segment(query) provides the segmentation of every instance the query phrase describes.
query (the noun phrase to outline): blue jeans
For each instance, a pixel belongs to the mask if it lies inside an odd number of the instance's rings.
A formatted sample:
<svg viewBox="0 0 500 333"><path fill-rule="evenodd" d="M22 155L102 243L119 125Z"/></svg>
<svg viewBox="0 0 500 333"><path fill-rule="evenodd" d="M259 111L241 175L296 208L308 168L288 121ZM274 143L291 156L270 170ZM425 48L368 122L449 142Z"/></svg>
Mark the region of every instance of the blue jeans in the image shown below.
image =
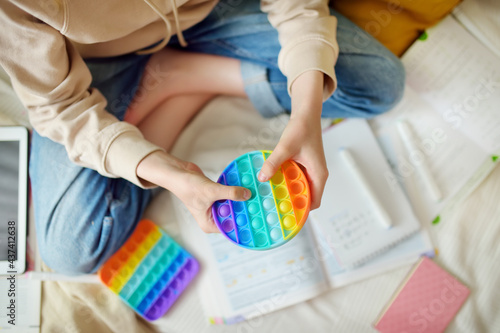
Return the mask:
<svg viewBox="0 0 500 333"><path fill-rule="evenodd" d="M69 161L64 147L34 132L32 140L32 152L30 160L30 173L39 248L43 261L54 270L69 274L95 272L126 240L135 228L152 196L150 190L144 190L123 179L113 179L105 177L93 170L78 166ZM278 68L277 59L280 48L277 32L269 23L266 14L259 11L259 1L243 1L236 7L233 1L221 1L206 19L183 33L189 44L187 51L215 54L240 59L246 92L255 107L266 118L290 111L291 101L287 91L286 79ZM372 117L391 108L401 97L404 84L404 70L398 59L379 43L342 16L331 11L338 19L337 37L340 53L335 69L339 86L334 94L323 104L323 116L335 118L352 117ZM108 110L121 120L136 90L149 57L132 54L113 58L85 60L93 76L92 86L98 88L108 100ZM168 46L178 47L177 37L173 37Z"/></svg>

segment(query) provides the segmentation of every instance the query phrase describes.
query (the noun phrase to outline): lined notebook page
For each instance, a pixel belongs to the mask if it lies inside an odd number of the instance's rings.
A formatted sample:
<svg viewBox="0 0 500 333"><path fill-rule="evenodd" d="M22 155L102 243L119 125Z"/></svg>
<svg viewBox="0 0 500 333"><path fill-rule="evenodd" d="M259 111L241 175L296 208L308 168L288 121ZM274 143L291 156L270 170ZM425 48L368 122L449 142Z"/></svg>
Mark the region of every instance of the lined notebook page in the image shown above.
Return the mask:
<svg viewBox="0 0 500 333"><path fill-rule="evenodd" d="M392 179L392 172L370 128L365 120L357 119L348 119L334 126L325 132L323 138L326 157L330 175L326 185L321 207L311 212L311 216L317 223L319 230L327 240L339 262L343 267L350 268L358 266L390 249L412 235L419 230L420 226L405 195L399 186L395 186L387 179ZM348 148L371 187L384 208L390 216L393 224L392 228L386 229L379 220L371 201L364 193L337 151L342 147Z"/></svg>
<svg viewBox="0 0 500 333"><path fill-rule="evenodd" d="M411 201L420 220L427 224L438 220L439 216L457 206L496 166L497 157L500 153L500 113L497 108L500 103L500 59L491 52L450 16L428 31L428 37L425 41L419 40L405 53L402 59L407 75L407 80L404 96L401 102L389 112L374 118L370 122L382 145L384 151L395 171L404 177L400 178L410 196ZM445 198L440 202L435 202L429 197L422 181L415 169L417 165L416 158L411 159L401 140L396 128L397 119L405 119L412 127L434 177Z"/></svg>
<svg viewBox="0 0 500 333"><path fill-rule="evenodd" d="M492 154L500 152L500 113L497 108L500 103L500 59L476 39L450 16L428 31L428 38L424 41L417 41L407 52L402 59L407 75L407 83L418 95L432 106L442 119L455 129L465 134L487 152Z"/></svg>

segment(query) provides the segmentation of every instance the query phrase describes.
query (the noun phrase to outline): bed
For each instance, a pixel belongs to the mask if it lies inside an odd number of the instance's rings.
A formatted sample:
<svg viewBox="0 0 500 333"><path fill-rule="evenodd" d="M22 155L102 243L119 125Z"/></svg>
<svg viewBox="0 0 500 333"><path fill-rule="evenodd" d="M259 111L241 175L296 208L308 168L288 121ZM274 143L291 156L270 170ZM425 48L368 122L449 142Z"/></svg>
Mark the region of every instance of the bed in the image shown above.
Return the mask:
<svg viewBox="0 0 500 333"><path fill-rule="evenodd" d="M410 269L411 264L397 269L345 287L333 290L311 300L235 325L209 325L201 307L196 283L185 293L165 317L153 323L149 323L140 318L107 289L99 284L47 281L43 283L42 292L41 332L183 332L302 332L306 331L323 332L375 332L372 323ZM469 298L448 328L448 332L500 332L500 292L496 288L500 281L500 248L497 243L500 238L500 168L497 167L459 207L443 216L440 223L430 228L431 239L438 252L435 261L469 287L471 291ZM220 97L214 100L193 120L177 142L173 152L176 156L195 162L206 172L215 172L220 168L211 161L223 156L238 156L238 142L242 142L255 135L260 129L269 125L269 120L261 118L246 99ZM181 240L178 224L183 222L174 206L180 203L169 193L164 191L157 194L146 212L146 216L167 230L169 234ZM485 31L492 36L491 29L497 29L496 36L500 35L500 6L493 4L493 0L471 1L470 10L472 20L484 17L496 17ZM22 123L27 120L21 117L15 118L0 114L0 124ZM274 132L265 138L264 144L271 147L279 138L280 133ZM448 2L448 7L443 6L444 1L436 1L441 6L441 12L436 14L435 21L444 15L455 3ZM392 45L392 51L401 53L401 47ZM339 9L347 4L343 0L337 3ZM363 5L367 1L357 1ZM426 20L427 25L434 23Z"/></svg>

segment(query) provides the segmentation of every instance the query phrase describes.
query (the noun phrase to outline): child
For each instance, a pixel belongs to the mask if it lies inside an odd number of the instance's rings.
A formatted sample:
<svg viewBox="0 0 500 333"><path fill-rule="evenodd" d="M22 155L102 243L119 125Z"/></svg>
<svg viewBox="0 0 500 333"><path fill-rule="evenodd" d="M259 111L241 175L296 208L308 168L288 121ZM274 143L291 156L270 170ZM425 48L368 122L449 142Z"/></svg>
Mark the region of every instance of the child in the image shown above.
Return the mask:
<svg viewBox="0 0 500 333"><path fill-rule="evenodd" d="M387 110L400 99L404 83L404 72L399 60L373 39L346 19L328 8L327 1L274 0L264 1L159 0L69 2L65 0L44 0L37 2L12 0L1 2L0 63L11 77L13 86L28 110L35 130L33 134L30 167L37 233L41 255L47 265L63 273L95 272L125 241L134 229L151 197L150 187L160 186L171 191L184 202L205 232L216 232L210 212L211 203L220 199L247 200L251 194L243 188L223 186L207 179L196 165L176 158L168 153L178 135L193 116L213 97L221 94L248 97L265 118L289 111L290 119L273 153L263 166L259 180L268 180L285 160L293 159L304 167L312 188L312 209L319 206L328 173L323 152L320 117L371 117Z"/></svg>

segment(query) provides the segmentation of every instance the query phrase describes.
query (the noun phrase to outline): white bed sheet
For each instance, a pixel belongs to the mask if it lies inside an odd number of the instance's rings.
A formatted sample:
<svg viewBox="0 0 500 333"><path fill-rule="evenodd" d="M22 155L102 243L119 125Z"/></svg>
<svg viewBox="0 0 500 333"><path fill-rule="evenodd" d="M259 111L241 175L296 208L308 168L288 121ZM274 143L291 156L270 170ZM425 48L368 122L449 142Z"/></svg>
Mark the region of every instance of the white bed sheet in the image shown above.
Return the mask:
<svg viewBox="0 0 500 333"><path fill-rule="evenodd" d="M500 171L498 167L480 187L469 197L459 209L443 217L439 224L430 228L432 239L439 253L435 260L444 268L455 275L471 289L470 297L449 327L449 332L500 332L500 294L496 286L500 279L500 248L498 244L500 237ZM343 332L366 332L375 331L372 327L373 322L412 266L402 268L349 286L331 291L315 299L240 324L228 326L210 326L204 316L195 290L190 290L169 314L153 324L160 332L303 332L309 330L316 332L338 331ZM255 137L259 138L258 133L273 133L275 140L279 139L279 132L268 131L270 120L262 119L245 100L220 98L209 105L193 122L177 143L174 152L177 156L197 163L204 171L213 172L222 168L227 161L239 155L238 143ZM169 193L165 192L159 195L147 211L147 215L162 225L172 234L178 234L176 223L181 223L170 205L179 201L172 199ZM266 136L265 141L273 142L270 136ZM269 148L264 144L261 148Z"/></svg>
<svg viewBox="0 0 500 333"><path fill-rule="evenodd" d="M334 330L342 332L373 332L372 324L379 312L389 299L410 268L408 266L349 286L331 291L315 299L240 324L229 326L210 326L204 315L198 298L197 285L189 289L167 315L153 324L149 324L138 318L107 289L99 285L62 282L43 282L42 332L68 331L83 332L129 331L134 332L280 332L301 332L309 330L316 332L328 332ZM497 287L500 281L500 204L500 167L493 172L463 204L460 208L443 217L439 225L431 227L431 234L435 245L439 251L436 261L466 284L472 290L469 298L449 327L449 332L500 332L500 293ZM202 113L190 124L177 143L173 153L179 157L195 162L206 172L212 175L223 168L228 161L240 155L245 149L272 148L279 138L280 128L286 121L286 116L270 120L261 118L246 99L218 98L208 105ZM169 193L164 191L159 193L147 210L146 215L165 228L173 236L179 236L177 223L182 223L174 207L180 203ZM0 118L1 123L6 124L5 118Z"/></svg>
<svg viewBox="0 0 500 333"><path fill-rule="evenodd" d="M167 315L151 325L140 319L112 293L101 285L50 281L43 284L41 332L166 332L170 333L211 332L215 333L230 332L374 332L372 323L410 269L408 266L329 292L312 300L240 324L229 326L210 326L202 311L196 288L189 288ZM447 332L500 332L500 264L500 170L498 166L487 179L454 211L443 216L439 224L430 228L432 239L439 253L435 260L445 269L456 276L471 289L471 295L448 328ZM240 155L246 149L272 149L279 138L286 116L271 120L262 119L247 101L242 99L218 98L211 103L189 126L175 146L174 155L196 163L207 173L214 174L230 160ZM159 193L147 210L146 215L165 228L173 236L179 236L177 223L182 223L176 212L177 201L167 191ZM1 107L14 108L6 100L12 96L3 84L0 88L0 124L25 123L27 119L10 119L2 112ZM475 11L470 11L472 20L482 20L486 6L472 6ZM488 36L500 36L500 30L496 33L489 31ZM480 15L476 13L478 8L483 9Z"/></svg>

